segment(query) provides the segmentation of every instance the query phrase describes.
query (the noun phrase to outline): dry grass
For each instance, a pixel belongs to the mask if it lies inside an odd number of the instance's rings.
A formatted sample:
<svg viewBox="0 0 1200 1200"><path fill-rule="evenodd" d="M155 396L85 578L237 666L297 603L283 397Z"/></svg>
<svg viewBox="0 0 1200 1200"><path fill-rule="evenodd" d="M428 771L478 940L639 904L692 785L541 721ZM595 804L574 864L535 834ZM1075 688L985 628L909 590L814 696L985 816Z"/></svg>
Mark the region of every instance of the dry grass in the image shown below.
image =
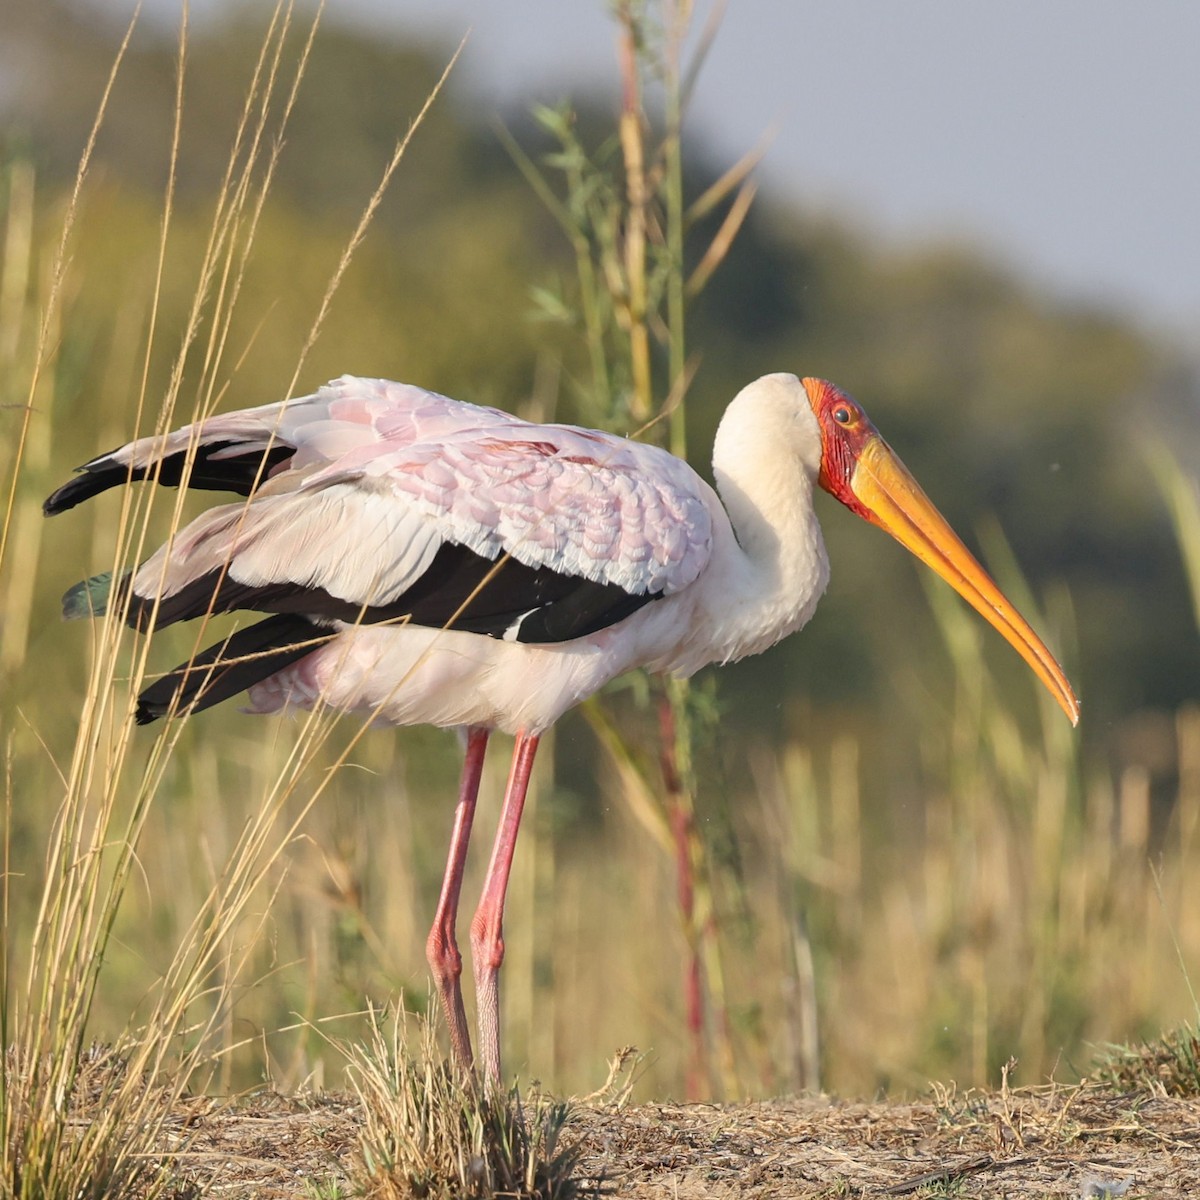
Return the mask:
<svg viewBox="0 0 1200 1200"><path fill-rule="evenodd" d="M745 1105L573 1102L557 1146L573 1159L572 1175L555 1183L519 1181L490 1193L477 1176L448 1191L442 1176L427 1188L394 1185L394 1176L364 1175L361 1140L377 1118L362 1097L348 1094L280 1095L266 1089L225 1102L203 1097L175 1098L156 1125L169 1195L219 1194L230 1198L328 1200L352 1196L497 1195L539 1196L617 1194L636 1198L713 1197L814 1198L904 1196L1006 1197L1017 1200L1065 1197L1092 1200L1105 1195L1164 1200L1194 1196L1200 1188L1200 1103L1149 1091L1124 1092L1095 1082L1072 1086L959 1092L947 1087L914 1102L846 1103L823 1098L774 1100ZM104 1073L124 1068L102 1059L73 1103L72 1120L80 1128L95 1117L95 1097L105 1092ZM523 1117L529 1127L541 1120L536 1106Z"/></svg>
<svg viewBox="0 0 1200 1200"><path fill-rule="evenodd" d="M392 1020L390 1032L382 1020L373 1020L370 1041L346 1047L350 1078L359 1102L359 1153L350 1170L356 1192L373 1200L446 1200L458 1196L510 1196L520 1200L565 1200L575 1194L576 1149L562 1136L568 1119L568 1107L537 1094L524 1104L518 1091L480 1090L475 1080L465 1080L437 1054L434 1032L425 1024L421 1058L414 1058L406 1046L406 1022L402 1017Z"/></svg>

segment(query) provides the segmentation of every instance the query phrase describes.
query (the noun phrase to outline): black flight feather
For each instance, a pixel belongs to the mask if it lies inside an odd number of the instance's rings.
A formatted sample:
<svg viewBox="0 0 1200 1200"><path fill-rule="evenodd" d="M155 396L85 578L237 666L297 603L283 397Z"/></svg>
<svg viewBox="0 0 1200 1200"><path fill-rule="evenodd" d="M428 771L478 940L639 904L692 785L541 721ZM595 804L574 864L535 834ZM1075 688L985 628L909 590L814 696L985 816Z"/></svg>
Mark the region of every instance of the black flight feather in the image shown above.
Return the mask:
<svg viewBox="0 0 1200 1200"><path fill-rule="evenodd" d="M106 490L129 482L156 478L163 486L178 487L181 483L187 455L185 450L163 457L160 467L155 465L132 468L113 459L112 454L102 455L81 467L77 475L50 495L43 504L44 515L56 515ZM214 460L213 455L235 444L231 442L214 442L197 448L193 469L188 480L188 489L227 491L247 497L273 468L291 458L295 452L294 447L280 442L265 451L259 449L231 457Z"/></svg>
<svg viewBox="0 0 1200 1200"><path fill-rule="evenodd" d="M439 548L426 572L398 599L378 606L332 596L327 590L287 581L252 586L233 579L227 570L213 570L159 601L156 615L153 599L134 595L129 608L128 623L143 631L159 627L213 613L241 610L295 614L350 623L410 623L424 627L445 628L530 643L556 643L583 637L624 619L662 593L631 594L619 586L558 573L546 566L531 567L510 558L491 560L461 545L446 543Z"/></svg>
<svg viewBox="0 0 1200 1200"><path fill-rule="evenodd" d="M332 632L296 614L280 614L239 630L159 678L139 694L135 715L137 724L147 724L171 712L202 711L245 690L315 650L320 638L330 636Z"/></svg>

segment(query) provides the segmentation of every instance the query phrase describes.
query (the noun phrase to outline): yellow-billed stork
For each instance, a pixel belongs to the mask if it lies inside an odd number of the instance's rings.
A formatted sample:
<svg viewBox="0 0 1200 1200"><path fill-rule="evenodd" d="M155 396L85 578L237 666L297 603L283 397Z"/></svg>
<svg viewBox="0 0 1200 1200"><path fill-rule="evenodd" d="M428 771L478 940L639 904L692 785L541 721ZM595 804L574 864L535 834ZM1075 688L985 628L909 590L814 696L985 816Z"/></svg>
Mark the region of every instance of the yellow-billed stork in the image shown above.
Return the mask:
<svg viewBox="0 0 1200 1200"><path fill-rule="evenodd" d="M893 536L947 581L1013 644L1074 723L1080 710L1071 686L1047 648L959 540L853 398L825 381L773 373L750 384L729 404L713 444L714 491L685 462L654 446L574 426L531 424L499 410L457 402L414 386L345 376L309 396L210 418L163 436L145 437L94 459L44 503L49 515L130 479L227 491L248 498L207 510L113 588L104 576L76 586L63 599L69 617L115 608L142 631L230 609L270 613L147 686L136 703L137 722L202 709L246 691L251 713L326 705L397 725L428 723L466 730L466 753L448 860L427 953L459 1065L473 1064L454 923L487 737L501 729L517 739L498 832L471 932L481 1055L488 1082L500 1081L498 972L503 958L502 912L519 823L539 737L564 711L632 667L689 675L703 666L759 653L807 623L828 581L828 560L812 500L817 485Z"/></svg>

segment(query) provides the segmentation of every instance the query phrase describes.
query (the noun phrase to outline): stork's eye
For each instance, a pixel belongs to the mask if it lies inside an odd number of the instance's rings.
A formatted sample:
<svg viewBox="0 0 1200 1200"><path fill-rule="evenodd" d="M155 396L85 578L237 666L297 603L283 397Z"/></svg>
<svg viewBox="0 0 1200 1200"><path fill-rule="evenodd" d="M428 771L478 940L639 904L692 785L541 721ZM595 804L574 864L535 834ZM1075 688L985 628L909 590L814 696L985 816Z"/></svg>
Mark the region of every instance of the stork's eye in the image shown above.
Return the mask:
<svg viewBox="0 0 1200 1200"><path fill-rule="evenodd" d="M852 413L848 407L843 405L836 408L833 413L834 418L839 424L846 425L850 425L852 418Z"/></svg>

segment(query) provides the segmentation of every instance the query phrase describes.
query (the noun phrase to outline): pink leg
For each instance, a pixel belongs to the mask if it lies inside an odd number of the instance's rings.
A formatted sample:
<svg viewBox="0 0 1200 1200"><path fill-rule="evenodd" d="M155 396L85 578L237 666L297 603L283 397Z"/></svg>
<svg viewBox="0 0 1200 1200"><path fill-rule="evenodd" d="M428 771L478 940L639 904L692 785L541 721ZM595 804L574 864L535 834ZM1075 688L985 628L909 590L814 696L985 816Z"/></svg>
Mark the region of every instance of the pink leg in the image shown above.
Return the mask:
<svg viewBox="0 0 1200 1200"><path fill-rule="evenodd" d="M472 726L468 731L465 757L448 858L434 921L427 942L427 956L449 1030L453 1056L458 1066L467 1074L472 1070L473 1060L470 1038L460 986L462 962L456 939L455 927L464 869L484 759L489 735L486 729Z"/></svg>
<svg viewBox="0 0 1200 1200"><path fill-rule="evenodd" d="M528 785L539 737L522 733L517 736L501 817L480 902L471 925L471 940L478 1014L480 1051L486 1086L497 1086L501 1083L499 999L499 971L504 955L502 920L509 875Z"/></svg>

